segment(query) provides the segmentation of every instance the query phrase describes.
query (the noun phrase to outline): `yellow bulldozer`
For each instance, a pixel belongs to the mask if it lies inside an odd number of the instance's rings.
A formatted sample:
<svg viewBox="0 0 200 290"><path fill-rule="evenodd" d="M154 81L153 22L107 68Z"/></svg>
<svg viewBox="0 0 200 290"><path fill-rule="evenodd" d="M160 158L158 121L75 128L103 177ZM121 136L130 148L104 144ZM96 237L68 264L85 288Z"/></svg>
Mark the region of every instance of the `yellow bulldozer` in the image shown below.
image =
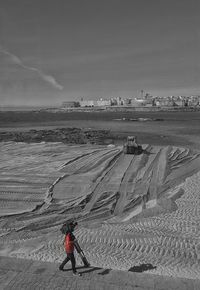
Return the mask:
<svg viewBox="0 0 200 290"><path fill-rule="evenodd" d="M128 136L127 139L126 143L123 146L123 152L126 154L133 154L138 155L142 153L143 151L142 146L140 145L138 145L137 141L137 137L135 136Z"/></svg>

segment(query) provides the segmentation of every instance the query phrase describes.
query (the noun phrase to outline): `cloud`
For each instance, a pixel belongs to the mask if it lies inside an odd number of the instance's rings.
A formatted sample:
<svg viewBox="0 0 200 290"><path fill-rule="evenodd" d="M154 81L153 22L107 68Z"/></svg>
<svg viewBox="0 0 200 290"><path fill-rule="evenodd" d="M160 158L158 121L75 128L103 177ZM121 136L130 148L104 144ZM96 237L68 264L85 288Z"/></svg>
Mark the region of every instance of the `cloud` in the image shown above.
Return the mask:
<svg viewBox="0 0 200 290"><path fill-rule="evenodd" d="M43 80L49 83L54 87L57 89L62 90L63 88L63 86L58 83L55 79L55 78L50 75L47 75L43 73L42 72L37 70L38 72L38 73Z"/></svg>
<svg viewBox="0 0 200 290"><path fill-rule="evenodd" d="M30 71L34 71L39 75L41 79L50 84L55 88L61 90L63 89L63 86L57 82L55 78L53 76L45 74L45 73L38 69L37 68L25 65L21 59L17 56L11 53L7 50L3 48L0 45L0 52L8 56L9 56L10 60L15 64L21 66L21 67Z"/></svg>

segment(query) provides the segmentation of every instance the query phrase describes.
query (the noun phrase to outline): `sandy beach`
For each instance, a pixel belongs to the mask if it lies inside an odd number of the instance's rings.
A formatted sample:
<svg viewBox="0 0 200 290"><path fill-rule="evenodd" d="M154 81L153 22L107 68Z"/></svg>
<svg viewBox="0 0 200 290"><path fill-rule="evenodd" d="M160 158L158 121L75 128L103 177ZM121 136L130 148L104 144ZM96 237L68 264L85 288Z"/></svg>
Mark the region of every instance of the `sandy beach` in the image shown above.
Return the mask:
<svg viewBox="0 0 200 290"><path fill-rule="evenodd" d="M200 265L199 223L200 215L200 198L199 194L200 182L200 153L187 148L174 146L159 146L148 144L142 144L145 151L140 155L125 155L122 151L122 146L118 145L109 146L103 145L71 145L60 143L44 143L2 142L0 145L2 153L0 167L0 255L42 261L47 261L59 263L65 255L62 244L63 237L59 229L63 222L72 218L78 220L79 226L75 233L86 255L92 266L121 270L133 270L142 266L147 273L184 278L199 279ZM77 255L78 264L82 263Z"/></svg>

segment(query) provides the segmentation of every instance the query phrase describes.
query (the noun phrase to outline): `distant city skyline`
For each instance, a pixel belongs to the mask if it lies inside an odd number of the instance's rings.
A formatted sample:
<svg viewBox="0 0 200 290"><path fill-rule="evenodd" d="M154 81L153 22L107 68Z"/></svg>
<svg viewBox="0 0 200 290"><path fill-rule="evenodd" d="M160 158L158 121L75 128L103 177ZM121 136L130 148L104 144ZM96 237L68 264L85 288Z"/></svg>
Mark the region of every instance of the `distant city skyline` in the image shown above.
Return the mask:
<svg viewBox="0 0 200 290"><path fill-rule="evenodd" d="M68 100L78 100L82 96L96 99L100 96L141 96L141 89L148 93L165 97L171 95L200 95L200 89L200 20L199 16L200 4L199 0L122 0L42 0L20 0L16 1L8 0L2 0L0 6L0 105L52 105L61 103Z"/></svg>

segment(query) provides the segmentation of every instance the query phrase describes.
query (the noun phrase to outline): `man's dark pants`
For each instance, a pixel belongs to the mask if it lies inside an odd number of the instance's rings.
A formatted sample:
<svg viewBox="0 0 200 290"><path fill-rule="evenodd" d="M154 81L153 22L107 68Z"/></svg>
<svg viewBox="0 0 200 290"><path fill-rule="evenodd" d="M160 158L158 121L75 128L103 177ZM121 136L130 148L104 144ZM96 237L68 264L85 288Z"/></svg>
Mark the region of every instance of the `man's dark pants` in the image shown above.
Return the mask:
<svg viewBox="0 0 200 290"><path fill-rule="evenodd" d="M72 269L75 274L76 270L76 263L73 251L72 253L68 253L67 256L62 263L59 268L62 270L67 262L70 260L71 260L72 268Z"/></svg>

